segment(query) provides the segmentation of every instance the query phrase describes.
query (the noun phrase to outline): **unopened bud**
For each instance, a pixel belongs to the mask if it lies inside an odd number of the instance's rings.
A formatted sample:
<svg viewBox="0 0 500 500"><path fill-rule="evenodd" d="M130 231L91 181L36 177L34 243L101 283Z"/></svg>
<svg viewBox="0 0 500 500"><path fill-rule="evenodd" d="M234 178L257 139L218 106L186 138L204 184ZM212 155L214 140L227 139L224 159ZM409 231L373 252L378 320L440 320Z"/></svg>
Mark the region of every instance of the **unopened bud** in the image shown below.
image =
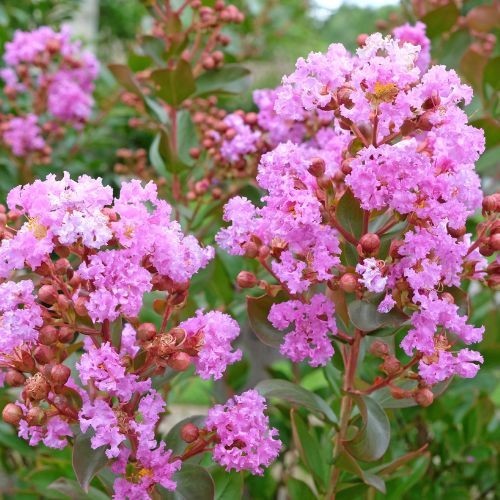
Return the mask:
<svg viewBox="0 0 500 500"><path fill-rule="evenodd" d="M491 256L494 252L493 248L489 245L489 241L487 241L482 243L481 243L479 247L479 253L484 256L487 257Z"/></svg>
<svg viewBox="0 0 500 500"><path fill-rule="evenodd" d="M185 442L190 443L191 443L197 440L200 434L199 429L195 424L191 423L186 423L181 429L181 437Z"/></svg>
<svg viewBox="0 0 500 500"><path fill-rule="evenodd" d="M325 161L321 158L317 157L312 159L310 165L308 169L308 172L313 176L318 178L324 175L326 166Z"/></svg>
<svg viewBox="0 0 500 500"><path fill-rule="evenodd" d="M50 377L53 382L57 385L64 385L68 380L71 374L71 371L69 367L63 364L57 364L52 367L50 373Z"/></svg>
<svg viewBox="0 0 500 500"><path fill-rule="evenodd" d="M459 238L466 234L466 227L464 226L462 226L457 229L453 228L448 225L447 228L448 232L451 236L455 238Z"/></svg>
<svg viewBox="0 0 500 500"><path fill-rule="evenodd" d="M258 255L259 251L257 244L251 241L247 241L243 246L243 248L245 252L245 256L249 258L254 258Z"/></svg>
<svg viewBox="0 0 500 500"><path fill-rule="evenodd" d="M38 363L43 364L47 364L53 361L55 356L55 352L53 348L49 346L45 345L38 345L34 351L33 356Z"/></svg>
<svg viewBox="0 0 500 500"><path fill-rule="evenodd" d="M343 174L347 175L351 173L352 171L352 169L351 164L353 159L351 158L346 158L348 159L344 159L341 164L341 170Z"/></svg>
<svg viewBox="0 0 500 500"><path fill-rule="evenodd" d="M382 371L383 371L388 375L394 375L398 373L401 369L401 364L395 357L391 356L388 356L384 361L381 366Z"/></svg>
<svg viewBox="0 0 500 500"><path fill-rule="evenodd" d="M58 293L55 287L51 285L43 285L38 292L38 296L41 301L47 304L52 305L57 302L58 298Z"/></svg>
<svg viewBox="0 0 500 500"><path fill-rule="evenodd" d="M378 235L374 233L368 233L363 235L359 241L362 250L364 255L376 255L380 248L380 239Z"/></svg>
<svg viewBox="0 0 500 500"><path fill-rule="evenodd" d="M58 338L61 343L70 343L73 341L75 333L73 329L74 328L72 328L68 326L63 326L59 328Z"/></svg>
<svg viewBox="0 0 500 500"><path fill-rule="evenodd" d="M168 359L167 363L173 370L178 371L183 371L187 370L191 363L191 357L187 353L181 352L175 352Z"/></svg>
<svg viewBox="0 0 500 500"><path fill-rule="evenodd" d="M5 377L5 383L9 386L14 387L18 387L24 385L26 379L22 373L18 371L13 369L9 369L6 374Z"/></svg>
<svg viewBox="0 0 500 500"><path fill-rule="evenodd" d="M15 404L9 402L4 408L2 412L2 417L5 422L12 425L17 426L23 417L23 412L21 408Z"/></svg>
<svg viewBox="0 0 500 500"><path fill-rule="evenodd" d="M142 323L137 330L137 335L140 341L149 341L153 339L155 337L156 333L156 326L152 323Z"/></svg>
<svg viewBox="0 0 500 500"><path fill-rule="evenodd" d="M495 251L499 251L500 249L500 233L497 233L490 236L489 241L489 246Z"/></svg>
<svg viewBox="0 0 500 500"><path fill-rule="evenodd" d="M42 426L46 421L46 415L43 409L38 406L34 406L29 409L27 413L26 418L27 423L31 426Z"/></svg>
<svg viewBox="0 0 500 500"><path fill-rule="evenodd" d="M351 273L346 273L341 277L339 281L339 285L342 290L347 293L353 293L358 287L358 281L357 276Z"/></svg>
<svg viewBox="0 0 500 500"><path fill-rule="evenodd" d="M58 341L58 332L55 327L50 325L46 325L41 328L39 332L38 341L42 344L46 345L50 345Z"/></svg>
<svg viewBox="0 0 500 500"><path fill-rule="evenodd" d="M390 257L394 260L401 258L401 255L399 254L399 250L403 244L403 242L399 240L392 240L390 246L389 253Z"/></svg>
<svg viewBox="0 0 500 500"><path fill-rule="evenodd" d="M79 297L78 297L74 303L74 309L78 316L83 317L87 316L88 314L87 303L88 301L86 297L81 296Z"/></svg>
<svg viewBox="0 0 500 500"><path fill-rule="evenodd" d="M258 281L257 277L252 273L247 271L241 271L238 275L236 280L239 287L244 288L252 288L257 285Z"/></svg>
<svg viewBox="0 0 500 500"><path fill-rule="evenodd" d="M496 193L492 195L486 196L483 200L482 205L483 211L488 213L489 212L495 212L499 210L499 197Z"/></svg>
<svg viewBox="0 0 500 500"><path fill-rule="evenodd" d="M175 343L178 343L185 339L187 334L185 330L180 327L176 327L167 332L175 339Z"/></svg>
<svg viewBox="0 0 500 500"><path fill-rule="evenodd" d="M441 299L449 303L450 304L454 304L455 302L455 300L452 294L448 292L443 292L441 295Z"/></svg>
<svg viewBox="0 0 500 500"><path fill-rule="evenodd" d="M377 357L384 357L388 355L389 353L389 346L384 342L379 340L375 340L371 345L369 349L369 352L373 355Z"/></svg>
<svg viewBox="0 0 500 500"><path fill-rule="evenodd" d="M59 275L65 274L67 270L71 267L71 265L68 259L64 258L60 258L55 262L54 266L56 274L61 274Z"/></svg>
<svg viewBox="0 0 500 500"><path fill-rule="evenodd" d="M423 407L426 407L432 404L434 398L434 394L432 392L429 388L422 388L417 390L417 391L414 395L414 399L417 404Z"/></svg>
<svg viewBox="0 0 500 500"><path fill-rule="evenodd" d="M368 35L364 33L357 36L357 43L359 47L363 47L365 44L368 37Z"/></svg>

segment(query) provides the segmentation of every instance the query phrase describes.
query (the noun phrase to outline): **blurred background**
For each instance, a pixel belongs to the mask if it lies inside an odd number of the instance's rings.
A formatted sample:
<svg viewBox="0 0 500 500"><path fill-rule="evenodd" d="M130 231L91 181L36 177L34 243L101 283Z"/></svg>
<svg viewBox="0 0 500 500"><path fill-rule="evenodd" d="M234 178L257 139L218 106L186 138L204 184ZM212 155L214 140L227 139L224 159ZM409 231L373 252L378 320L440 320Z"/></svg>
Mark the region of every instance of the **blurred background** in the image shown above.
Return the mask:
<svg viewBox="0 0 500 500"><path fill-rule="evenodd" d="M475 90L475 98L467 110L472 123L485 129L488 150L476 165L486 193L494 192L499 186L500 139L498 90L500 78L498 43L489 44L487 50L482 46L499 35L499 2L468 0L455 3L448 0L415 0L400 3L392 0L238 0L234 2L246 15L244 23L230 30L232 41L225 51L227 61L243 64L253 72L248 89L242 95L223 101L227 108L252 109L251 89L278 85L283 75L291 71L297 58L311 51L325 51L329 43L338 42L355 51L358 34L379 31L386 33L399 24L423 20L433 44L433 60L457 70ZM500 498L498 483L500 436L500 341L497 297L490 290L472 289L471 317L474 324L486 326L485 340L479 347L486 361L477 378L470 380L455 380L441 398L428 408L405 408L393 414L395 441L402 448L416 448L430 441L431 458L422 457L415 461L411 474L393 479L385 498L475 499ZM103 66L96 92L98 115L93 126L80 139L78 153L71 157L73 176L84 171L116 185L118 180L115 170L116 153L119 148L148 148L152 137L143 130L129 127L130 109L117 105L119 89L106 64L129 61L137 33L147 31L151 24L146 2L129 0L1 0L0 5L0 51L16 30L30 30L42 25L57 27L69 22L74 34L96 53ZM61 476L71 477L70 450L38 452L17 438L9 426L0 422L0 498L63 498L46 487ZM243 293L234 293L234 270L240 268L223 262L220 268L207 268L215 283L214 293L224 296L224 306L244 322ZM170 402L178 405L209 404L213 388L208 383L188 381L175 389ZM235 390L248 386L256 376L255 360L247 358L232 371L232 385ZM258 359L265 360L256 368L278 378L290 378L291 369L286 361L275 362L261 346ZM250 480L250 498L273 499L277 485L266 475ZM15 173L0 150L0 190L1 198L16 182ZM301 378L310 390L328 391L327 381L312 375L312 369L301 367ZM56 150L53 165L44 168L48 171L64 168L68 158L65 152L58 157ZM472 218L469 230L473 233L478 220ZM4 392L0 392L2 408L7 398ZM198 282L206 284L203 275ZM353 498L351 489L346 498ZM69 148L61 145L62 153ZM63 141L75 141L70 136Z"/></svg>

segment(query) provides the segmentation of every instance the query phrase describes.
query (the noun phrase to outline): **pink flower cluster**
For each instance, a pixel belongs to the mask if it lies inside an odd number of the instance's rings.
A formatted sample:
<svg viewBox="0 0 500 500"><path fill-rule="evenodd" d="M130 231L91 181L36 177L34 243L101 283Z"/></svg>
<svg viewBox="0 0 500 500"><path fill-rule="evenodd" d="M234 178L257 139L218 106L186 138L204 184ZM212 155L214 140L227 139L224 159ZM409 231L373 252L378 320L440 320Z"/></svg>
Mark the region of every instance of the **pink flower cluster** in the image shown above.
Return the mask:
<svg viewBox="0 0 500 500"><path fill-rule="evenodd" d="M218 233L217 242L232 254L258 258L292 300L274 305L268 319L281 331L293 324L295 329L286 334L280 352L297 362L308 358L313 366L326 363L333 353L330 335L336 333L333 303L316 286L321 282L334 289L346 271L358 279L347 292L358 290L358 297L377 302L380 313L388 313L394 308L410 316L412 328L401 344L406 354L420 356L420 376L431 385L452 375L473 376L483 358L474 351L451 349L457 338L467 345L481 340L483 329L469 326L450 293L465 278L480 278L486 264L465 232L466 219L481 206L482 194L474 165L485 147L482 131L467 124L467 116L460 106L471 102L472 90L461 82L456 73L441 66L430 66L430 44L423 24L396 28L393 39L377 33L366 38L353 56L341 44L332 44L325 53L313 53L297 61L295 71L282 79L282 85L274 90L254 93L259 106L257 121L268 144L275 148L260 158L257 182L266 191L261 208L238 196L227 203L223 217L231 225ZM337 206L345 191L351 191L365 213L364 233L379 231L381 235L393 226L394 250L379 257L380 236L372 235L379 243L371 248L363 247L363 240L339 224ZM346 251L351 244L360 257L356 266L346 268ZM386 223L377 223L381 213Z"/></svg>
<svg viewBox="0 0 500 500"><path fill-rule="evenodd" d="M265 399L254 390L248 390L240 395L236 395L223 405L217 405L210 409L206 421L207 430L216 432L217 440L212 457L229 471L233 469L237 471L249 470L254 474L262 475L263 471L262 466L269 466L278 456L281 446L281 441L276 438L277 430L269 427L269 419L264 412L266 408Z"/></svg>
<svg viewBox="0 0 500 500"><path fill-rule="evenodd" d="M89 119L92 110L94 83L99 71L99 65L95 57L89 52L82 50L81 43L71 41L69 29L65 26L59 33L48 27L41 27L31 32L16 31L13 40L6 43L4 57L5 68L0 71L0 76L5 82L4 91L9 100L16 100L16 114L29 103L26 115L9 118L2 126L2 139L16 157L24 157L31 153L45 151L49 135L61 125L79 128ZM31 109L37 109L37 114L31 113ZM22 93L23 99L16 99Z"/></svg>

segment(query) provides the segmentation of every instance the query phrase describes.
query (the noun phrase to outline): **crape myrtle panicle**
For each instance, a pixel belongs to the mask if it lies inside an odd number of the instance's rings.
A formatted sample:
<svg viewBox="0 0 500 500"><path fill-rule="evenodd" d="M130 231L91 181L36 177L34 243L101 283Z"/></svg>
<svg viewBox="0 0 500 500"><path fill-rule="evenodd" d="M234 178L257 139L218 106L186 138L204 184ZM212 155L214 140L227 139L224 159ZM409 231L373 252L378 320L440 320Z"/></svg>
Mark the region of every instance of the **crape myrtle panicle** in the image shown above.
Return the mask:
<svg viewBox="0 0 500 500"><path fill-rule="evenodd" d="M12 189L7 198L8 212L3 206L0 249L0 365L4 384L21 388L18 401L7 405L3 411L4 420L18 427L18 434L32 445L42 442L48 447L64 448L74 433L75 423L83 433L91 432L91 448L105 447L105 454L116 477L114 485L116 498L148 498L156 484L171 490L175 489L174 473L181 468L183 457L174 455L167 443L156 441L155 430L167 404L153 386L151 376L163 374L166 370L183 371L192 365L202 378L220 379L228 365L240 360L242 353L230 345L239 335L239 325L226 313L197 311L196 316L179 323L171 317L186 305L190 279L213 258L214 250L203 246L192 236L184 234L177 222L171 218L172 209L168 203L158 198L155 183L143 185L135 179L124 183L115 198L111 188L85 175L74 181L66 172L61 179L49 174L46 179ZM249 441L245 460L240 460L238 467L258 473L278 455L279 441L271 439L276 431L269 431L269 448L265 456ZM161 327L138 320L145 294L152 290L165 295ZM260 432L267 424L264 400L257 395L251 400L242 396L241 411L261 424ZM201 429L196 452L203 452L215 442L218 425L215 421L208 430ZM73 373L64 361L75 351L78 358ZM220 454L214 454L214 459L230 469L231 463ZM237 453L242 453L236 442Z"/></svg>
<svg viewBox="0 0 500 500"><path fill-rule="evenodd" d="M406 395L422 401L422 390L453 376L474 377L483 359L479 352L462 347L480 342L485 328L470 325L466 313L454 299L462 281L476 279L494 287L498 280L498 260L488 264L485 258L498 250L498 195L483 198L474 164L484 150L484 132L471 126L461 106L471 101L472 89L461 82L456 72L441 66L431 66L425 27L421 22L414 27L407 25L395 29L392 37L379 34L364 36L354 56L339 44L332 44L325 53L312 53L298 60L294 72L284 77L279 88L254 93L259 110L253 126L230 115L224 118L243 134L222 140L220 154L229 160L237 155L257 163L257 183L266 192L259 207L244 197L234 197L225 205L224 218L230 225L219 232L215 240L230 253L257 259L279 284L289 300L272 305L267 319L280 331L292 327L284 336L280 352L295 362L308 360L311 366L325 365L334 353L331 340L339 333L334 317L336 289L360 301L374 303L379 313L401 316L410 327L400 346L418 371L407 376L418 381L418 388ZM355 234L340 223L341 200L352 196L362 214L362 234ZM486 220L479 229L476 241L465 230L466 220L482 206ZM269 148L255 153L251 138L259 132ZM402 366L394 357L398 367L386 381L390 385ZM346 335L343 341L354 341Z"/></svg>

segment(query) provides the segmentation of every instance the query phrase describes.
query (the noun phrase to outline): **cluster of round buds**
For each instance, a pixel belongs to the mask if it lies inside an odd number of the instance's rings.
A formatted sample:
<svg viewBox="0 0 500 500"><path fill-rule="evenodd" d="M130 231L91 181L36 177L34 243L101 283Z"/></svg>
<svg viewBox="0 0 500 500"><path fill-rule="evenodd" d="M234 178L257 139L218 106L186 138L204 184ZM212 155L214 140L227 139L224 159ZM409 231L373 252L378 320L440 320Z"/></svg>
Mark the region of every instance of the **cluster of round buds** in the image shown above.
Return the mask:
<svg viewBox="0 0 500 500"><path fill-rule="evenodd" d="M156 173L148 161L148 156L147 151L141 148L134 150L121 148L115 153L119 160L115 163L114 168L115 173L124 176L132 176L140 179L144 181L154 180L158 186L164 186L166 181L164 177L158 177Z"/></svg>

